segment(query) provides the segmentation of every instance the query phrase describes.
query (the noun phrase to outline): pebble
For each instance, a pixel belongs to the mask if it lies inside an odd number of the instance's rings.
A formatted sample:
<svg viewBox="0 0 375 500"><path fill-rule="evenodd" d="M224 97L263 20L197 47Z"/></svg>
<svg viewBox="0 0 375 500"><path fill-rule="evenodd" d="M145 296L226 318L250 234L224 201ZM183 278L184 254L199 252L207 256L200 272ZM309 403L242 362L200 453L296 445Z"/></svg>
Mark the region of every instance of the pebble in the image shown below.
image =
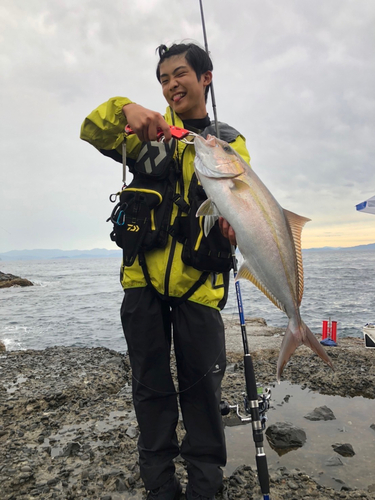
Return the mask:
<svg viewBox="0 0 375 500"><path fill-rule="evenodd" d="M20 373L27 374L27 384L18 384L17 394L6 393L4 403L0 410L0 482L5 500L60 499L140 500L145 497L145 491L140 477L137 452L137 437L139 433L131 400L131 376L127 357L104 348L53 347L41 351L9 352L2 359L2 380L6 384L18 379ZM339 498L370 498L371 492L334 490L319 485L301 470L283 468L271 472L271 491L276 499L314 499L325 500ZM336 373L332 378L319 376L320 361L306 355L309 363L304 363L304 354L291 368L287 367L285 373L293 383L311 385L310 380L318 389L321 382L332 384L332 391L350 395L351 388L356 382L358 357L346 355L340 351L340 357L335 357ZM248 465L240 467L224 480L230 500L254 498L259 489L257 473ZM226 393L233 396L233 400L242 400L243 384L243 362L242 357L228 362L231 367L224 382ZM255 369L261 380L274 380L275 359L254 357ZM375 397L374 380L370 376L371 363L362 352L360 366L367 366L361 377L369 381L360 388ZM186 465L180 456L176 462L177 474L183 485L187 483ZM180 440L184 434L183 423L179 421L177 430ZM224 500L219 493L216 500ZM347 486L337 483L338 488Z"/></svg>
<svg viewBox="0 0 375 500"><path fill-rule="evenodd" d="M312 411L303 417L305 418L312 421L325 420L323 421L331 420L335 420L336 418L331 409L330 410L327 406L324 406L316 408Z"/></svg>
<svg viewBox="0 0 375 500"><path fill-rule="evenodd" d="M347 457L351 457L355 455L354 449L353 449L352 445L348 443L343 443L345 444L336 444L332 445L334 451L342 456Z"/></svg>
<svg viewBox="0 0 375 500"><path fill-rule="evenodd" d="M116 488L119 493L123 493L123 492L127 491L127 488L125 484L122 480L123 479L118 478L116 481Z"/></svg>
<svg viewBox="0 0 375 500"><path fill-rule="evenodd" d="M287 483L288 487L292 490L298 490L299 487L298 484L293 481L287 481Z"/></svg>
<svg viewBox="0 0 375 500"><path fill-rule="evenodd" d="M331 457L325 461L325 465L331 467L338 466L342 466L343 464L342 460L338 457L337 456L333 456Z"/></svg>
<svg viewBox="0 0 375 500"><path fill-rule="evenodd" d="M138 436L138 431L135 427L131 426L127 429L126 434L126 435L133 439Z"/></svg>

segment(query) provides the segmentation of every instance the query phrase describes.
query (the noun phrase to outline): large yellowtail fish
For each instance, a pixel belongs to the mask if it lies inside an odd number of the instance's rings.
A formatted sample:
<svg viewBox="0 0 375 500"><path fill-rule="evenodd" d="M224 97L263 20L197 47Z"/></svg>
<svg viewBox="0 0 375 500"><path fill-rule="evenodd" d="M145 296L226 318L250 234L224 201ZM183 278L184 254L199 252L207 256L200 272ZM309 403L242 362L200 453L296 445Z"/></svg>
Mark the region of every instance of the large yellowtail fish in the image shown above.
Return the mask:
<svg viewBox="0 0 375 500"><path fill-rule="evenodd" d="M244 258L236 279L245 278L254 284L280 309L285 312L290 320L282 343L277 365L277 379L279 380L284 367L297 347L304 344L312 349L333 369L331 360L322 346L301 318L299 309L303 293L303 269L301 247L301 234L303 226L309 219L283 209L252 169L227 143L209 135L206 140L201 137L195 137L195 170L208 198L198 210L197 216L204 216L204 229L206 235L220 215L224 217L234 229L239 250Z"/></svg>

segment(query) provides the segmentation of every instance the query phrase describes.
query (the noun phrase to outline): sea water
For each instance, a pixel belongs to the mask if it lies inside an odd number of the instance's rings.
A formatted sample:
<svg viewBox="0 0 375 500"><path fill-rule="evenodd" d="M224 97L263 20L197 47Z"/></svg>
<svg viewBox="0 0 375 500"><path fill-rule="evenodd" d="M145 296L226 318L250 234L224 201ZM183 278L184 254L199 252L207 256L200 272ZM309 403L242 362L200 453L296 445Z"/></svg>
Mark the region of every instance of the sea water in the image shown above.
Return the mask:
<svg viewBox="0 0 375 500"><path fill-rule="evenodd" d="M123 336L119 312L123 294L119 280L120 261L116 258L96 259L69 259L17 261L0 262L0 271L29 279L34 283L33 287L14 287L0 290L0 339L5 343L7 350L40 349L55 345L96 347L102 346L126 353L126 344ZM302 318L314 333L320 333L323 320L331 319L337 321L338 342L341 337L352 336L361 337L363 324L375 321L375 252L347 251L329 251L325 252L304 252L305 289L301 309ZM270 326L287 327L287 317L280 311L251 283L241 280L241 290L245 315L263 317ZM231 280L228 302L223 312L232 314L238 312L233 280Z"/></svg>
<svg viewBox="0 0 375 500"><path fill-rule="evenodd" d="M371 426L374 422L375 408L375 400L361 397L346 398L338 396L320 394L317 392L302 388L287 381L283 381L278 385L271 387L271 407L267 414L267 427L279 422L290 422L305 431L307 439L301 448L285 450L273 450L264 435L264 447L270 472L285 466L287 470L300 469L313 478L320 484L339 490L345 484L351 488L366 489L370 484L374 484L373 463L375 455L375 433ZM225 428L228 456L228 461L224 472L228 476L241 464L251 465L255 471L255 448L253 440L251 425L241 425L238 419L238 425ZM334 420L326 421L311 421L304 417L316 408L326 406L334 413ZM344 457L333 451L333 446L337 444L348 443L352 445L355 453L353 457ZM342 466L328 466L329 460L334 457L342 462ZM232 426L236 421L235 415L232 419ZM241 413L245 413L242 408Z"/></svg>

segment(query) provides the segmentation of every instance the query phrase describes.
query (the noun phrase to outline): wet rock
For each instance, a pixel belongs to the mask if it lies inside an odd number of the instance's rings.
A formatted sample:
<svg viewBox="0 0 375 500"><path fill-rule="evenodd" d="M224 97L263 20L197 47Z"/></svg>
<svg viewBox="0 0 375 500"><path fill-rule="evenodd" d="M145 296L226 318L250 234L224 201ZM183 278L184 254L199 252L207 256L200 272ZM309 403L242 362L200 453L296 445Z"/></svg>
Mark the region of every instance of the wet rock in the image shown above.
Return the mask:
<svg viewBox="0 0 375 500"><path fill-rule="evenodd" d="M138 436L138 431L136 427L131 426L127 429L126 434L126 435L132 439L133 439Z"/></svg>
<svg viewBox="0 0 375 500"><path fill-rule="evenodd" d="M353 488L352 488L348 486L344 483L341 488L340 491L349 491L347 492L353 491Z"/></svg>
<svg viewBox="0 0 375 500"><path fill-rule="evenodd" d="M338 466L342 466L343 464L342 460L338 457L337 456L333 456L331 457L325 461L325 465L331 467Z"/></svg>
<svg viewBox="0 0 375 500"><path fill-rule="evenodd" d="M251 467L247 466L239 466L233 473L224 483L224 487L223 489L222 496L217 495L214 497L218 499L224 498L249 498L249 493L255 488L257 488L257 477ZM242 495L239 497L238 494Z"/></svg>
<svg viewBox="0 0 375 500"><path fill-rule="evenodd" d="M234 373L238 370L238 366L237 363L232 363L228 365L227 365L226 369L226 373L228 374L230 373Z"/></svg>
<svg viewBox="0 0 375 500"><path fill-rule="evenodd" d="M290 480L291 481L287 481L287 483L288 487L292 490L298 490L299 488L298 484L294 481Z"/></svg>
<svg viewBox="0 0 375 500"><path fill-rule="evenodd" d="M352 445L348 443L343 443L345 444L336 444L332 445L334 451L342 456L347 457L351 457L355 455L354 449L353 449Z"/></svg>
<svg viewBox="0 0 375 500"><path fill-rule="evenodd" d="M33 283L26 279L15 276L11 274L7 274L0 272L0 288L6 288L14 286L33 286Z"/></svg>
<svg viewBox="0 0 375 500"><path fill-rule="evenodd" d="M121 478L118 478L116 481L116 488L119 493L123 493L123 492L127 491L127 488L124 482Z"/></svg>
<svg viewBox="0 0 375 500"><path fill-rule="evenodd" d="M139 472L137 440L126 433L129 428L137 429L131 395L131 373L127 356L102 348L53 347L40 351L29 350L9 352L1 355L0 412L0 452L0 471L1 497L5 500L32 500L33 498L67 500L99 499L104 500L144 500L146 495ZM311 388L312 384L321 392L344 395L357 395L359 386L366 396L375 398L375 385L373 366L373 353L362 349L358 352L340 347L348 340L340 338L340 345L334 349L335 376L328 376L320 361L302 346L284 371L286 380ZM338 491L320 485L302 471L281 469L271 472L270 487L272 500L296 499L317 500L375 498L371 491ZM218 500L254 500L261 497L256 470L244 464L224 480L224 489L214 497ZM223 382L223 394L231 401L241 401L244 388L243 350L237 325L234 337L238 338L239 351L237 355L228 353L228 365L235 364L235 369L228 371ZM252 352L256 377L266 385L271 385L275 378L278 348ZM187 484L186 462L180 457L176 461L176 472L183 486ZM182 439L185 432L180 420L177 427L178 439ZM253 342L264 344L264 337L258 334ZM16 389L10 394L2 384ZM275 339L268 339L268 345L274 345ZM337 482L337 489L346 485ZM342 459L335 453L335 461ZM117 491L125 486L126 491ZM61 455L65 450L69 456Z"/></svg>
<svg viewBox="0 0 375 500"><path fill-rule="evenodd" d="M62 456L69 457L78 455L78 454L81 450L81 446L79 443L75 442L69 442L64 448L61 454L59 455Z"/></svg>
<svg viewBox="0 0 375 500"><path fill-rule="evenodd" d="M32 472L32 468L30 466L26 465L21 467L21 472L30 472L28 473Z"/></svg>
<svg viewBox="0 0 375 500"><path fill-rule="evenodd" d="M326 406L321 406L323 407L318 407L316 408L311 412L304 416L304 418L305 418L312 421L317 421L322 420L326 421L331 420L335 420L336 418L332 410L330 409Z"/></svg>
<svg viewBox="0 0 375 500"><path fill-rule="evenodd" d="M306 440L306 435L305 431L301 428L296 426L290 422L276 422L276 423L268 427L266 431L266 435L270 444L273 448L280 449L286 449L293 448L302 447Z"/></svg>

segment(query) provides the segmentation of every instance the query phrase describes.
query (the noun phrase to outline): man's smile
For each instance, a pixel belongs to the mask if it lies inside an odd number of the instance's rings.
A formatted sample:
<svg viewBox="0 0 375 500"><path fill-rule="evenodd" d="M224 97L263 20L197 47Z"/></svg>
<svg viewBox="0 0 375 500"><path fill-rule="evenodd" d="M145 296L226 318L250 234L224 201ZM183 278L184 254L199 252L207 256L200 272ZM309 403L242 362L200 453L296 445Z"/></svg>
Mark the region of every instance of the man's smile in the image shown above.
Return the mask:
<svg viewBox="0 0 375 500"><path fill-rule="evenodd" d="M179 102L186 94L186 92L181 92L174 94L172 97L172 101L175 102Z"/></svg>
<svg viewBox="0 0 375 500"><path fill-rule="evenodd" d="M182 120L188 119L201 118L205 117L207 113L205 98L206 91L211 82L212 74L210 70L198 76L195 70L191 67L187 61L184 53L166 58L160 65L160 82L162 86L163 94L171 108L175 111Z"/></svg>

